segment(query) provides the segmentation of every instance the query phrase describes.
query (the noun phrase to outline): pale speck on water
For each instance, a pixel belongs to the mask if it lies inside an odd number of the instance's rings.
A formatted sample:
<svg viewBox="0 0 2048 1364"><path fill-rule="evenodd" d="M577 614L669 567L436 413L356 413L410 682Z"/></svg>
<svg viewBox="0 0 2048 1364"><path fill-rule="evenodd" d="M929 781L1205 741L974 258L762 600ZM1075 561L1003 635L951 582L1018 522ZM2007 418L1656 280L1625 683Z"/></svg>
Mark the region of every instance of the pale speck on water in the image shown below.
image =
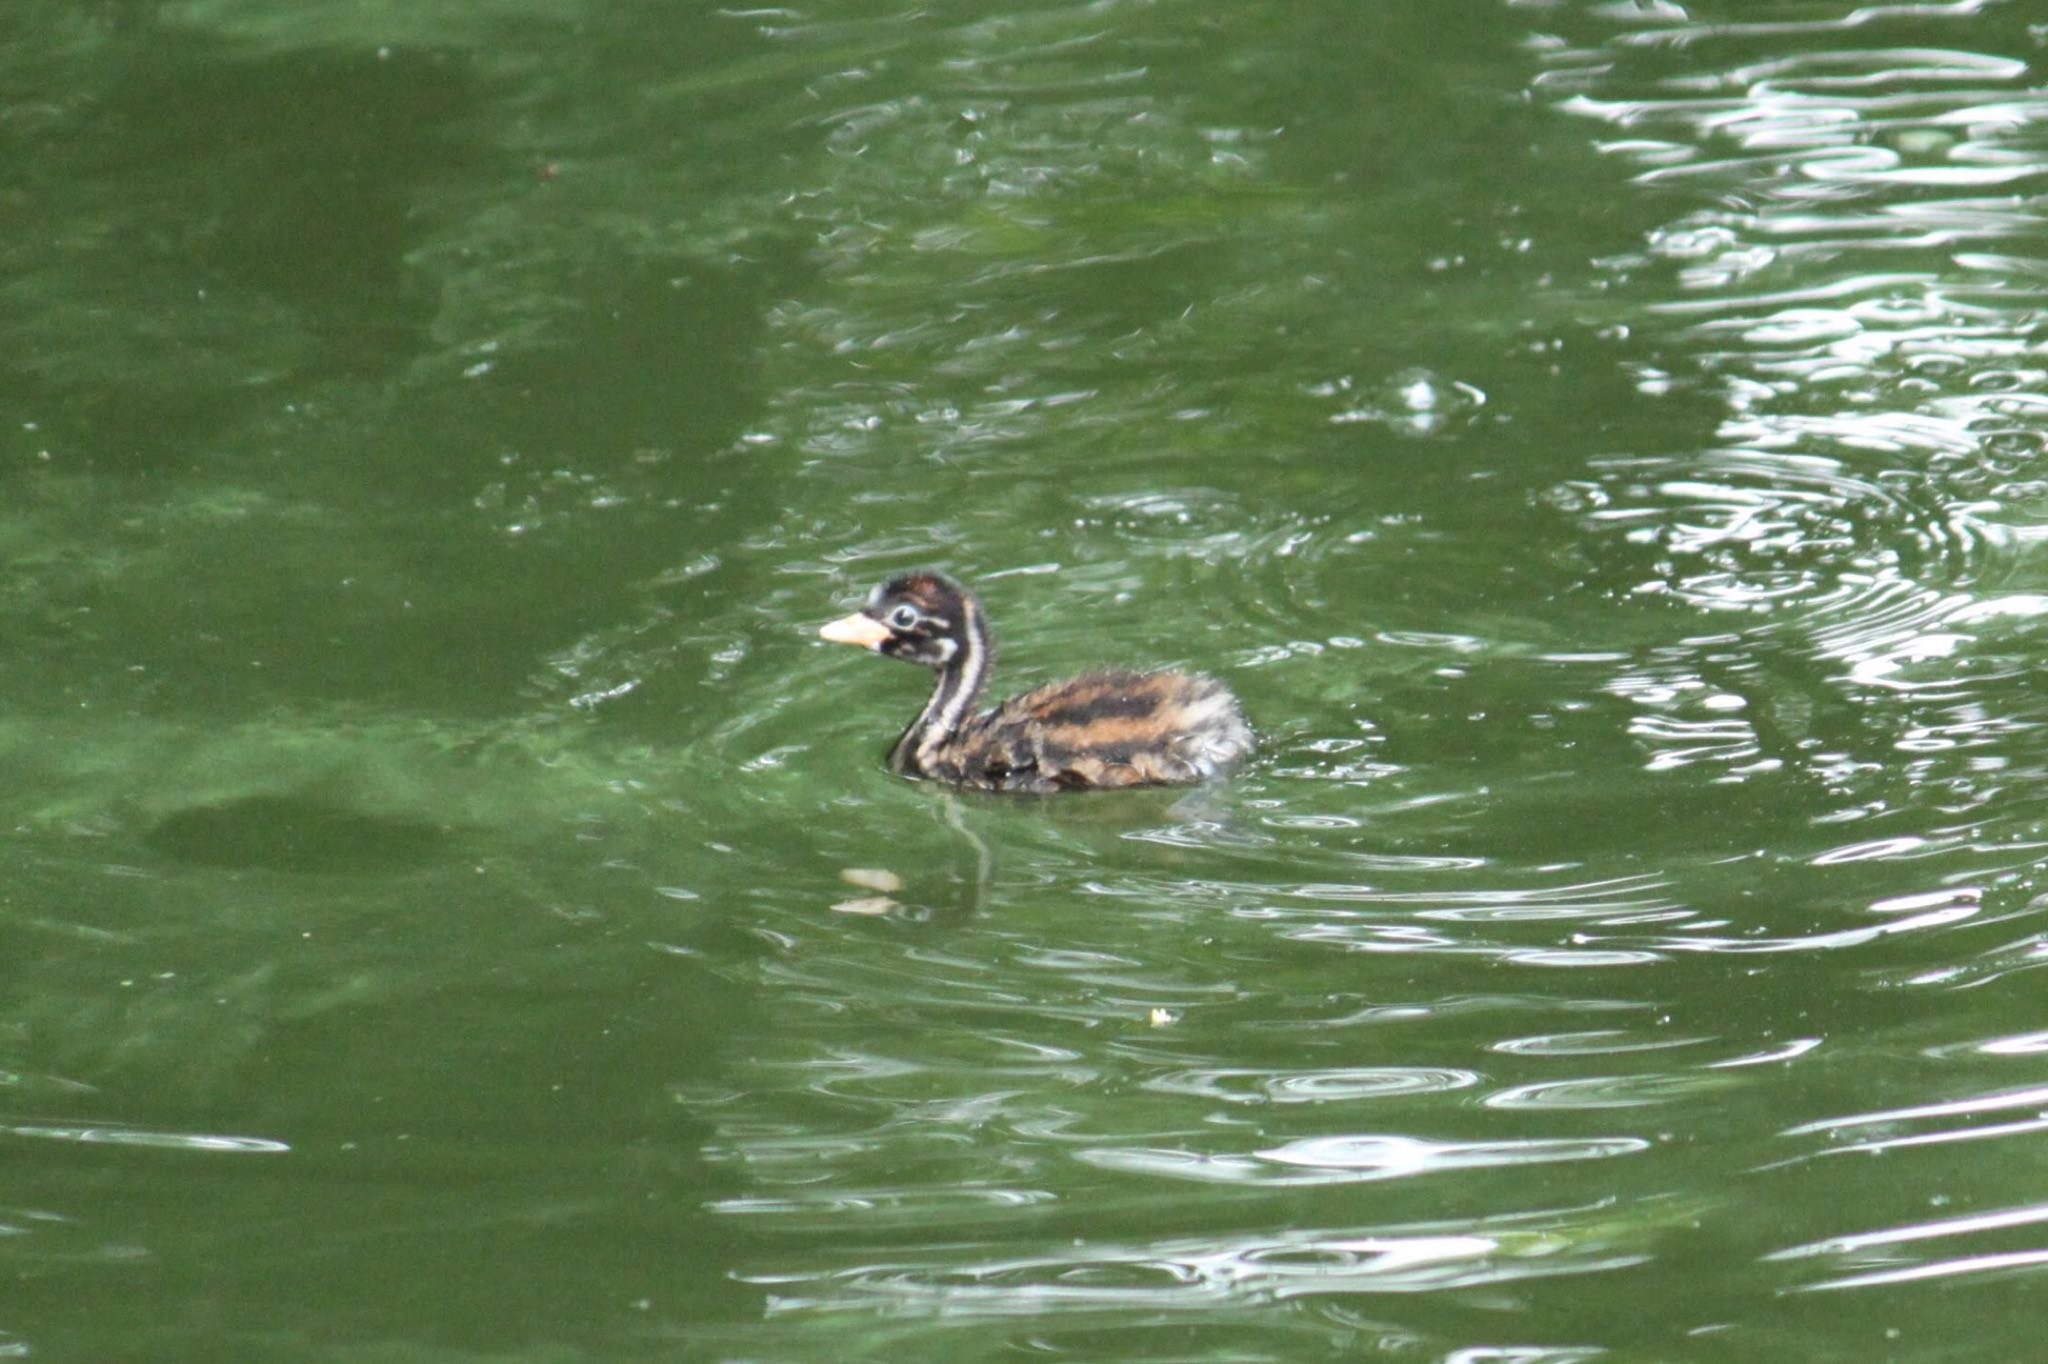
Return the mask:
<svg viewBox="0 0 2048 1364"><path fill-rule="evenodd" d="M834 903L832 909L840 913L860 915L885 915L896 912L902 908L898 901L887 895L876 895L842 900Z"/></svg>
<svg viewBox="0 0 2048 1364"><path fill-rule="evenodd" d="M840 879L848 885L885 894L892 894L903 889L904 880L895 873L886 869L854 867L844 867L839 872Z"/></svg>

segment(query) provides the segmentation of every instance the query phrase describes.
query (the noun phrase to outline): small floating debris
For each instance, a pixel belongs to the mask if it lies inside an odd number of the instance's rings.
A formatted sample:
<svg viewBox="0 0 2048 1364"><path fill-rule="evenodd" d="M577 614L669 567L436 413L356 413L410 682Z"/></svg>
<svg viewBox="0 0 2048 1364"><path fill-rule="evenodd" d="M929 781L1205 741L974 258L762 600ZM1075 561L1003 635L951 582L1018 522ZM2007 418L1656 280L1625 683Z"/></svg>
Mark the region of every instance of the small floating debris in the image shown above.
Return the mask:
<svg viewBox="0 0 2048 1364"><path fill-rule="evenodd" d="M892 894L903 889L905 883L900 876L886 869L849 867L840 870L840 879L849 885L884 895Z"/></svg>
<svg viewBox="0 0 2048 1364"><path fill-rule="evenodd" d="M1148 1021L1152 1027L1165 1027L1170 1026L1180 1021L1181 1015L1178 1011L1164 1007L1155 1006L1149 1010Z"/></svg>
<svg viewBox="0 0 2048 1364"><path fill-rule="evenodd" d="M874 916L891 914L901 909L900 903L888 895L876 895L845 900L832 905L834 912Z"/></svg>

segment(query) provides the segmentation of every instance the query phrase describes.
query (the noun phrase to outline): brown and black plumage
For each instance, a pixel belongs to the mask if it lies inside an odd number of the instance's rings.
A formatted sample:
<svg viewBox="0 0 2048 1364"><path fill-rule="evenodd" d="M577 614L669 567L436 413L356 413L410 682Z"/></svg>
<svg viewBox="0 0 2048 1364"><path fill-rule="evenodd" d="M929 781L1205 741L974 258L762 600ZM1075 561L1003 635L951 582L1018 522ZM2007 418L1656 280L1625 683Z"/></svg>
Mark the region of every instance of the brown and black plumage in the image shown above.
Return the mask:
<svg viewBox="0 0 2048 1364"><path fill-rule="evenodd" d="M1101 670L1043 686L977 716L972 710L993 668L996 647L987 618L976 598L955 580L933 571L900 575L877 587L861 610L822 627L820 636L928 667L937 675L931 698L890 752L890 767L901 774L980 789L1030 793L1197 782L1252 751L1255 740L1233 693L1206 676L1176 671Z"/></svg>

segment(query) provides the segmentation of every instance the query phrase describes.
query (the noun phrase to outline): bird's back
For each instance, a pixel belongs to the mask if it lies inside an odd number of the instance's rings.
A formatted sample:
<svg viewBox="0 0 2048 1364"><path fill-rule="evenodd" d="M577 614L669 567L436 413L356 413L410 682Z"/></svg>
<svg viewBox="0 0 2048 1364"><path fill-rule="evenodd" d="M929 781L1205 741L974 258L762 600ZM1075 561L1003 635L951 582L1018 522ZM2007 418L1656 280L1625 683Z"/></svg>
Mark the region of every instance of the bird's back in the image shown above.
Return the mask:
<svg viewBox="0 0 2048 1364"><path fill-rule="evenodd" d="M1256 742L1233 693L1207 676L1176 671L1101 670L1044 686L1009 700L968 725L946 758L952 780L993 790L1046 793L1060 790L1193 783L1213 774L1251 751Z"/></svg>

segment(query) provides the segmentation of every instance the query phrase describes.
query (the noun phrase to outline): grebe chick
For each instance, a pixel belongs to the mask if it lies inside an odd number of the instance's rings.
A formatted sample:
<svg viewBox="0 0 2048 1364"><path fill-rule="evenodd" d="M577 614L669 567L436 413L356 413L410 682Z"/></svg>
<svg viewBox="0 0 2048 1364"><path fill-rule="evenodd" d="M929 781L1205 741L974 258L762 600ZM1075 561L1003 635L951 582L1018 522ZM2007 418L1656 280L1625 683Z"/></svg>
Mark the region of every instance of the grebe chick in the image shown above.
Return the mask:
<svg viewBox="0 0 2048 1364"><path fill-rule="evenodd" d="M898 575L876 588L861 610L821 627L821 637L931 668L937 676L932 696L889 753L890 768L899 774L983 790L1032 793L1198 782L1252 751L1256 742L1234 694L1212 678L1178 671L1099 670L1034 689L978 716L971 711L993 668L995 649L989 621L976 598L958 582L932 570Z"/></svg>

